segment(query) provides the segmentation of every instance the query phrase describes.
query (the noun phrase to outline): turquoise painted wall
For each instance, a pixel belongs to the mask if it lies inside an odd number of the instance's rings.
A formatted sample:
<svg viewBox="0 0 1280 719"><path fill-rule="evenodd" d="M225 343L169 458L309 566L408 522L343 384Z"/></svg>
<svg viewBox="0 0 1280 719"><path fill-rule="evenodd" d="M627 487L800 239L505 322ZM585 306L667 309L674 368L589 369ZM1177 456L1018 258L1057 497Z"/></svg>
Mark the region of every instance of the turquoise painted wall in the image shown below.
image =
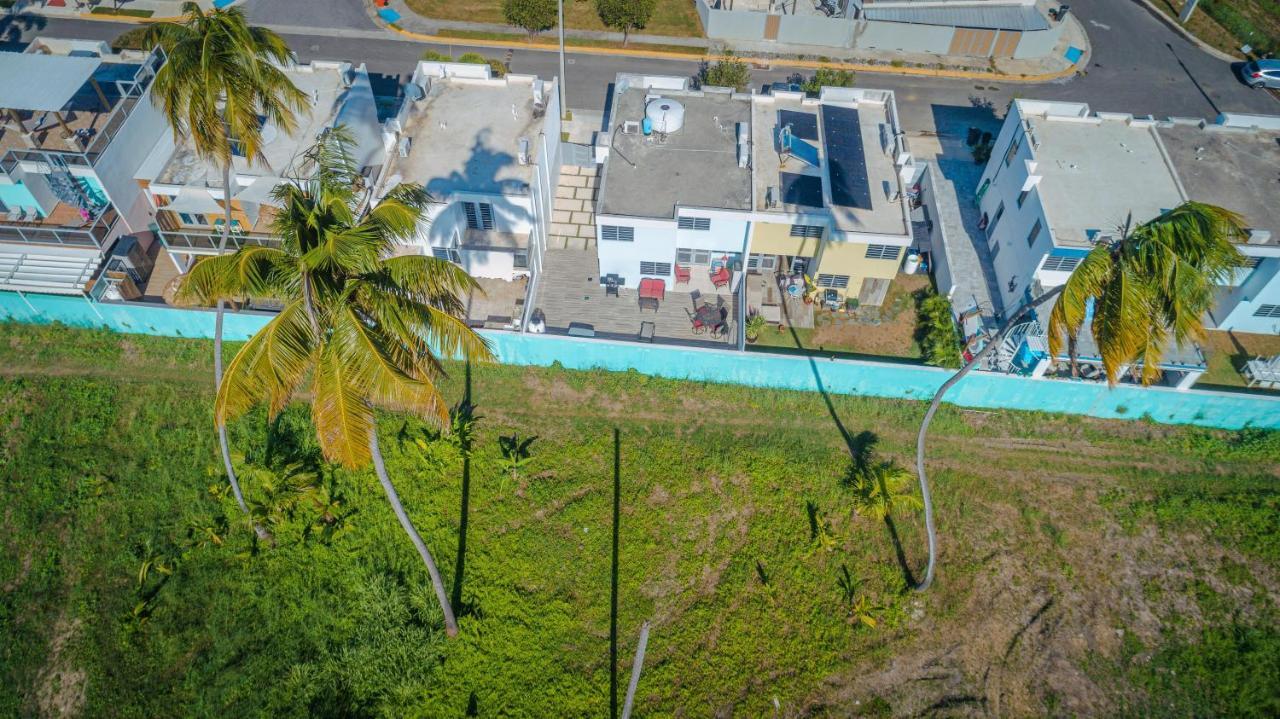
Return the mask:
<svg viewBox="0 0 1280 719"><path fill-rule="evenodd" d="M925 400L951 375L949 371L930 367L844 360L809 359L795 356L670 347L542 335L484 332L504 364L548 366L555 362L572 369L634 370L654 376L808 391ZM1227 428L1250 426L1280 429L1280 397L1194 390L1182 392L1170 389L1122 386L1110 389L1103 385L972 372L947 395L950 402L967 407L1016 409L1133 419L1148 416L1157 421ZM103 327L121 332L192 338L213 337L214 312L132 304L92 303L82 298L0 292L0 318L43 324L58 321L72 326ZM226 314L223 333L228 340L245 340L269 321L271 314Z"/></svg>
<svg viewBox="0 0 1280 719"><path fill-rule="evenodd" d="M21 181L13 184L0 184L0 203L9 210L14 210L20 208L35 208L40 211L39 204Z"/></svg>

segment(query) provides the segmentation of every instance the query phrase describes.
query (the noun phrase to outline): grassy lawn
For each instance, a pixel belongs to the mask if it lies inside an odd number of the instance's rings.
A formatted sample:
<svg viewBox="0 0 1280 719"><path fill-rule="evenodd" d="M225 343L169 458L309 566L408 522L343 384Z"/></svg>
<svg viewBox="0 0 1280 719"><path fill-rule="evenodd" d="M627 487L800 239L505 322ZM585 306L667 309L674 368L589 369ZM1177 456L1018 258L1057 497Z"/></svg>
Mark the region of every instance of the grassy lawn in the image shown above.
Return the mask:
<svg viewBox="0 0 1280 719"><path fill-rule="evenodd" d="M849 464L849 441L886 459L908 460L923 404L660 380L632 374L492 366L477 368L472 382L480 420L472 459L460 637L448 642L424 570L368 472L345 472L318 464L305 405L294 405L270 431L260 413L230 427L232 444L248 461L276 472L242 472L248 501L272 523L275 545L256 544L224 486L210 420L209 343L0 324L0 716L599 717L607 715L613 430L621 436L620 660L623 686L641 622L653 622L636 717L972 715L998 710L1004 716L1274 716L1280 709L1280 490L1276 486L1280 433L1214 431L1031 413L940 411L930 445L941 554L933 590L910 592L887 525L852 515L842 480ZM458 576L462 460L456 446L414 421L386 415L379 426L390 472L450 585ZM925 562L919 516L902 515L894 523L907 572L918 573ZM497 438L535 436L531 463L512 474L503 464ZM460 398L464 372L452 365L446 396ZM272 478L284 475L308 492L272 491ZM851 622L856 604L877 626Z"/></svg>
<svg viewBox="0 0 1280 719"><path fill-rule="evenodd" d="M917 320L915 293L929 286L928 275L899 275L892 281L882 305L878 308L864 307L849 313L815 310L815 328L768 328L761 335L755 346L867 356L919 359L922 355L914 336Z"/></svg>
<svg viewBox="0 0 1280 719"><path fill-rule="evenodd" d="M1260 356L1269 357L1280 354L1280 336L1214 331L1209 331L1207 340L1203 347L1206 357L1208 368L1206 372L1198 382L1196 386L1206 386L1210 385L1242 388L1247 385L1240 371L1246 362Z"/></svg>
<svg viewBox="0 0 1280 719"><path fill-rule="evenodd" d="M505 23L502 12L502 0L404 0L408 6L425 17L436 19L492 23ZM702 35L702 29L693 0L657 0L650 22L640 33L660 35L698 37ZM592 0L564 0L565 23L567 27L588 30L609 30L601 22Z"/></svg>
<svg viewBox="0 0 1280 719"><path fill-rule="evenodd" d="M527 34L485 32L484 31L455 30L446 28L436 32L437 36L451 38L508 41L518 41L523 42L529 39ZM625 47L636 51L670 52L688 55L702 55L706 53L707 48L702 48L654 43L643 43L631 41ZM567 37L564 44L568 47L624 48L623 43L614 41ZM544 45L550 48L559 46L556 36L544 34L533 39L533 44Z"/></svg>
<svg viewBox="0 0 1280 719"><path fill-rule="evenodd" d="M1186 26L1192 34L1216 48L1239 57L1239 48L1245 44L1251 44L1254 48L1280 50L1280 4L1272 0L1202 0ZM1184 0L1151 0L1161 11L1176 19L1184 4Z"/></svg>

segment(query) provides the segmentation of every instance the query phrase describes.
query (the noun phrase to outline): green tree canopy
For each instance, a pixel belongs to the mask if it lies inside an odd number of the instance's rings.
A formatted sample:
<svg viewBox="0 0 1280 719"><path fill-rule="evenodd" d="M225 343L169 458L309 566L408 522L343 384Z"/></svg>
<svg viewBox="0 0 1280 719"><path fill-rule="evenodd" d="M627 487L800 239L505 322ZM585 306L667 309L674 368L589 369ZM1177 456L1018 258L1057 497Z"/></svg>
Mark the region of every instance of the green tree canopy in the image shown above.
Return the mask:
<svg viewBox="0 0 1280 719"><path fill-rule="evenodd" d="M511 25L522 28L532 35L548 30L556 26L558 19L557 0L503 0L503 15L506 22Z"/></svg>
<svg viewBox="0 0 1280 719"><path fill-rule="evenodd" d="M701 84L705 86L728 87L741 92L746 90L751 81L750 70L746 63L741 60L728 57L713 64L704 65L700 74Z"/></svg>
<svg viewBox="0 0 1280 719"><path fill-rule="evenodd" d="M629 34L632 30L643 29L649 21L655 8L656 0L595 0L598 15L605 26L624 33L624 46L629 38Z"/></svg>

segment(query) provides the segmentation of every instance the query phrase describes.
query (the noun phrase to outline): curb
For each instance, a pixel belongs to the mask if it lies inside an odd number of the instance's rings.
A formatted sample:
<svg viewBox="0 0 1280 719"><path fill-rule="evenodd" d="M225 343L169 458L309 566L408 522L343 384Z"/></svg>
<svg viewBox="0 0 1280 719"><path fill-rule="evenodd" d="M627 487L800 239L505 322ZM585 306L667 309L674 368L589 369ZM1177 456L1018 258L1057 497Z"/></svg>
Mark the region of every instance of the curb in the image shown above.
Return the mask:
<svg viewBox="0 0 1280 719"><path fill-rule="evenodd" d="M776 60L746 56L706 53L699 54L603 47L566 46L565 54L578 54L705 62L732 59L740 60L750 64L767 63L772 66L813 69L824 68L850 70L858 72L953 79L980 79L1032 84L1048 82L1070 77L1080 72L1082 62L1057 72L1030 76L1024 76L1001 73L877 65L828 61ZM490 40L431 35L412 31L379 21L383 27L408 39L438 44L468 45L509 49L513 47L534 51L558 52L557 45L546 43L534 43L522 40Z"/></svg>
<svg viewBox="0 0 1280 719"><path fill-rule="evenodd" d="M1158 20L1195 45L1204 52L1220 60L1233 63L1244 61L1244 58L1234 56L1214 48L1197 37L1171 17L1152 4L1149 0L1134 0L1139 3ZM1199 12L1205 12L1202 8Z"/></svg>

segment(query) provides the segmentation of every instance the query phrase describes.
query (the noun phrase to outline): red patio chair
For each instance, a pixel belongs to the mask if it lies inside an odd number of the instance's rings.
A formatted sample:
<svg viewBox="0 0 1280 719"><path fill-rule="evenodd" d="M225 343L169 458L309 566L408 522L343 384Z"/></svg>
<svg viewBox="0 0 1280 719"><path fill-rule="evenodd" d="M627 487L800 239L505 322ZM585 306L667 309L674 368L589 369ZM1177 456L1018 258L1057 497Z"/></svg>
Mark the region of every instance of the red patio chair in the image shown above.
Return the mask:
<svg viewBox="0 0 1280 719"><path fill-rule="evenodd" d="M711 276L711 280L715 288L720 288L729 284L730 278L730 271L725 267L721 267L718 271Z"/></svg>
<svg viewBox="0 0 1280 719"><path fill-rule="evenodd" d="M675 267L675 274L676 284L688 284L691 279L691 269L677 265Z"/></svg>

